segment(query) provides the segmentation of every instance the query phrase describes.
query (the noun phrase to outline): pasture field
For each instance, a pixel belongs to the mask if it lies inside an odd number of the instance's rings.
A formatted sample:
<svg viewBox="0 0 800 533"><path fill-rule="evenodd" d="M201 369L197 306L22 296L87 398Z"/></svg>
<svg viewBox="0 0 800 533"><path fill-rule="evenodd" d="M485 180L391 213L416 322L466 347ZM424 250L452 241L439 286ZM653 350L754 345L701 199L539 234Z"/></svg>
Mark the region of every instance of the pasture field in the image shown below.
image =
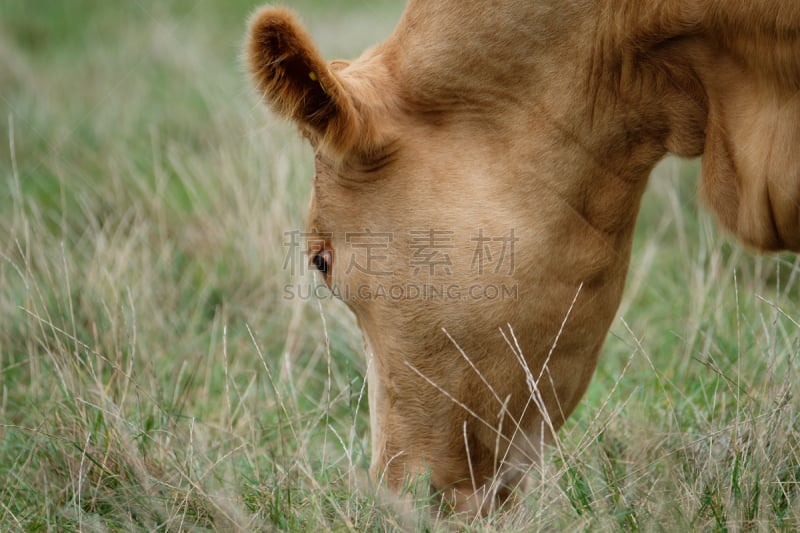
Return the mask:
<svg viewBox="0 0 800 533"><path fill-rule="evenodd" d="M0 531L328 531L446 530L454 525L438 520L420 497L414 509L375 489L365 473L369 463L368 415L360 334L342 303L301 297L285 287L308 286L314 278L294 275L286 268L286 232L302 228L312 172L312 152L292 130L262 109L241 66L240 49L252 1L168 0L3 0L0 4L0 488ZM800 531L800 261L792 255L760 257L734 243L696 203L697 163L667 160L656 170L643 203L626 294L589 391L543 464L532 471L532 489L510 511L459 525L471 531ZM328 58L353 56L390 33L402 6L390 0L292 0Z"/></svg>

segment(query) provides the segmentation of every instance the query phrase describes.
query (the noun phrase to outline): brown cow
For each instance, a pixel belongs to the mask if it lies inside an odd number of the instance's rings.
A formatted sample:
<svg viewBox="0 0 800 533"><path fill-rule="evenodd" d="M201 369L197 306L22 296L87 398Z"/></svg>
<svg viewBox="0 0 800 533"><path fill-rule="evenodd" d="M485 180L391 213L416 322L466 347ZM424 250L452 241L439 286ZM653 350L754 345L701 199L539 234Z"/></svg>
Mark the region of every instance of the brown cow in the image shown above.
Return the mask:
<svg viewBox="0 0 800 533"><path fill-rule="evenodd" d="M703 155L701 192L724 226L759 250L800 249L800 3L759 0L496 0L411 0L393 36L354 61L325 62L291 11L265 8L252 17L247 49L249 69L261 94L276 112L295 121L316 150L316 173L309 228L318 235L308 251L329 287L353 309L362 330L367 353L372 440L372 473L397 488L407 476L430 471L432 487L459 510L483 512L505 497L576 406L592 376L602 344L620 302L640 200L652 168L667 152L688 157Z"/></svg>

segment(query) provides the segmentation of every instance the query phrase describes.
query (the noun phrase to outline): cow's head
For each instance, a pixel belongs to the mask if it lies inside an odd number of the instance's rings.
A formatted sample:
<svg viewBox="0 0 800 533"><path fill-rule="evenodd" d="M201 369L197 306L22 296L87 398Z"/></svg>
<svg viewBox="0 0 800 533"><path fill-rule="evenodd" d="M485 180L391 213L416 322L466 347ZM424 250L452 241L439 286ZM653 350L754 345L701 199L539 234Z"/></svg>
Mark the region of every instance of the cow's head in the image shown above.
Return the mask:
<svg viewBox="0 0 800 533"><path fill-rule="evenodd" d="M247 52L250 71L261 94L276 112L293 120L316 149L314 196L308 222L310 258L329 286L354 311L364 335L368 359L374 471L396 486L408 475L430 470L432 486L464 509L481 508L506 491L572 411L585 390L621 296L639 202L651 169L667 152L703 158L702 190L724 225L749 244L762 249L799 249L800 147L800 9L793 4L708 9L677 0L645 8L642 2L411 0L394 35L353 62L325 62L307 34L288 10L266 8L252 18Z"/></svg>

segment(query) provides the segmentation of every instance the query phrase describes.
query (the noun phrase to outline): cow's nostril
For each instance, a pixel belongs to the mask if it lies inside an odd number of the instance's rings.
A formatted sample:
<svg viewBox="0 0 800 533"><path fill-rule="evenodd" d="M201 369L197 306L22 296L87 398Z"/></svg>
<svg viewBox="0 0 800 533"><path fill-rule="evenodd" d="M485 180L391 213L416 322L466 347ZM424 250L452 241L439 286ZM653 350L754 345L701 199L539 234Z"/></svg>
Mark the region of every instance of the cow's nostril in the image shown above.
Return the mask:
<svg viewBox="0 0 800 533"><path fill-rule="evenodd" d="M332 266L332 261L333 259L331 250L323 249L318 252L313 256L312 260L312 264L322 273L326 275L328 274Z"/></svg>

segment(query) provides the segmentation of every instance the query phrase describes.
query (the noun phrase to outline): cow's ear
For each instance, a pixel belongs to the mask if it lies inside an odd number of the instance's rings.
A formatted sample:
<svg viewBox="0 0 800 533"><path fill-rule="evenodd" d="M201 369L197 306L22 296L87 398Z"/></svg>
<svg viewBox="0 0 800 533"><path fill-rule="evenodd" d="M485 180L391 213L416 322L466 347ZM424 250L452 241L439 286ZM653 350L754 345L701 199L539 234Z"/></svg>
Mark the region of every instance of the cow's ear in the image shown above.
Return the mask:
<svg viewBox="0 0 800 533"><path fill-rule="evenodd" d="M789 83L763 73L744 70L740 65L719 61L705 79L709 106L702 166L701 189L706 202L717 214L720 222L747 244L763 250L789 250L800 252L800 92L800 85L792 88ZM794 68L800 77L800 51Z"/></svg>
<svg viewBox="0 0 800 533"><path fill-rule="evenodd" d="M331 67L325 62L304 28L299 24L291 11L281 8L265 8L256 12L251 19L246 51L248 67L259 92L275 112L296 122L316 145L340 154L354 148L360 136L360 122L353 98Z"/></svg>

